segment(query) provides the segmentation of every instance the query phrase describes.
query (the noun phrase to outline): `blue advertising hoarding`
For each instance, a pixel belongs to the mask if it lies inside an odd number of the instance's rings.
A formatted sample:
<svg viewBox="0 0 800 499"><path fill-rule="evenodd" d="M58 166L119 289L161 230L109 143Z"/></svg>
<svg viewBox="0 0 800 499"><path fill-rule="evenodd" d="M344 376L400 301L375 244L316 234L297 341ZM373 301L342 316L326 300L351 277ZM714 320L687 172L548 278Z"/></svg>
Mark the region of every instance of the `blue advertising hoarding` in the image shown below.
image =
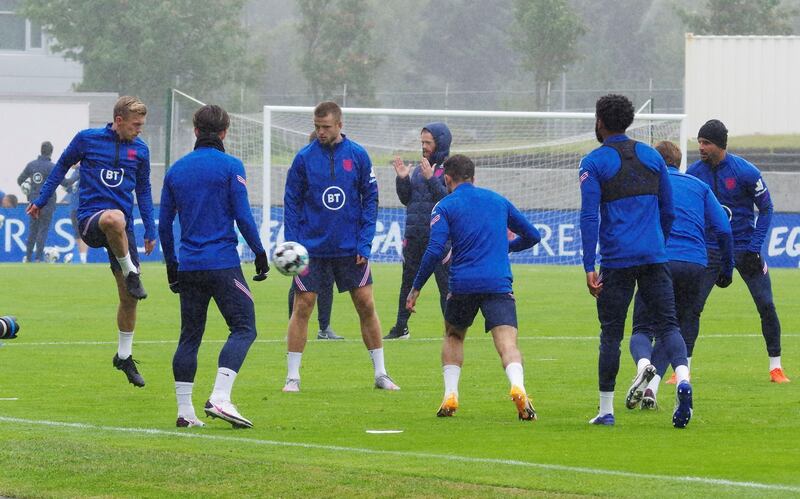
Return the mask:
<svg viewBox="0 0 800 499"><path fill-rule="evenodd" d="M530 250L512 255L512 263L540 264L579 265L581 260L581 244L578 211L526 210L525 214L536 226L542 234L542 242ZM773 216L772 224L762 250L769 266L800 268L800 213L778 213ZM378 262L399 262L402 254L402 237L404 226L404 208L380 208L372 251L372 260ZM24 212L24 205L17 208L1 210L5 220L0 230L0 262L21 262L24 256L28 230L29 218ZM46 247L55 247L62 255L75 251L75 239L67 205L58 205L46 243ZM283 240L283 207L272 207L269 248ZM162 262L160 244L150 256L144 256L143 239L144 229L137 210L134 228L142 261ZM88 261L93 262L107 262L107 257L103 249L90 249ZM242 240L239 245L244 260L253 258ZM254 207L255 220L260 224L261 208ZM158 205L154 216L158 219ZM176 242L178 239L176 222Z"/></svg>

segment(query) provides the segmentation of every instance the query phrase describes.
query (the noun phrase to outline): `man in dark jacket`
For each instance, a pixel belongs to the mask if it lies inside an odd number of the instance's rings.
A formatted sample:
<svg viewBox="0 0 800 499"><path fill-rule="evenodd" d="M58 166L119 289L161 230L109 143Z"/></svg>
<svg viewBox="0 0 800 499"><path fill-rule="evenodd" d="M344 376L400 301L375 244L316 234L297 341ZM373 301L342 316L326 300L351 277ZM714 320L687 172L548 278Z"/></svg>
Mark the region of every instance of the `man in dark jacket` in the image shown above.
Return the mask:
<svg viewBox="0 0 800 499"><path fill-rule="evenodd" d="M28 180L29 186L27 194L29 202L37 199L46 179L55 166L51 160L53 145L48 141L41 143L40 154L37 159L29 162L17 179L17 183L21 186ZM25 261L34 262L33 253L36 248L35 261L43 261L44 247L56 206L54 194L42 210L38 218L30 217L28 236L26 244L26 254Z"/></svg>
<svg viewBox="0 0 800 499"><path fill-rule="evenodd" d="M406 308L406 298L411 290L414 278L418 270L430 236L430 215L433 208L447 193L443 175L443 164L449 155L452 136L447 124L436 122L426 125L421 132L422 158L420 164L412 170L410 165L406 165L399 157L395 157L394 166L397 173L396 188L399 199L406 207L405 237L403 243L403 271L398 303L398 310L396 322L384 339L406 339L411 336L407 326L410 313ZM445 259L436 266L434 273L439 290L442 313L444 313L448 288L448 262L451 255L447 251Z"/></svg>

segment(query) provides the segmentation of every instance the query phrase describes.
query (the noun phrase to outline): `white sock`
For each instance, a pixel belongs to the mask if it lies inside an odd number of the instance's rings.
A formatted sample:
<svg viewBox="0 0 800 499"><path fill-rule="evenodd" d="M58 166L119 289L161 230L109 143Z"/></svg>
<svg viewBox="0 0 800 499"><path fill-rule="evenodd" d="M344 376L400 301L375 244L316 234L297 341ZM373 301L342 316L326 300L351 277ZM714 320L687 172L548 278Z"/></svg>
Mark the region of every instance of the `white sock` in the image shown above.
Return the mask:
<svg viewBox="0 0 800 499"><path fill-rule="evenodd" d="M647 388L651 390L655 396L656 395L657 395L660 384L660 382L662 378L657 373L649 383L648 382Z"/></svg>
<svg viewBox="0 0 800 499"><path fill-rule="evenodd" d="M524 383L524 373L522 364L517 362L512 362L507 365L505 369L509 381L512 386L517 386L525 392Z"/></svg>
<svg viewBox="0 0 800 499"><path fill-rule="evenodd" d="M120 265L122 270L123 276L126 277L130 272L138 273L137 268L133 264L129 253L122 258L118 257L116 258Z"/></svg>
<svg viewBox="0 0 800 499"><path fill-rule="evenodd" d="M691 362L692 358L691 357L687 357L687 366L691 371Z"/></svg>
<svg viewBox="0 0 800 499"><path fill-rule="evenodd" d="M375 377L387 374L384 363L383 347L368 351L370 355L374 367Z"/></svg>
<svg viewBox="0 0 800 499"><path fill-rule="evenodd" d="M300 375L299 371L301 363L302 352L287 352L287 378L292 379L300 379Z"/></svg>
<svg viewBox="0 0 800 499"><path fill-rule="evenodd" d="M82 252L80 253L79 254L80 262L83 264L87 263L87 253L83 252Z"/></svg>
<svg viewBox="0 0 800 499"><path fill-rule="evenodd" d="M232 388L237 375L237 372L227 368L221 367L218 370L213 390L210 399L215 402L230 401Z"/></svg>
<svg viewBox="0 0 800 499"><path fill-rule="evenodd" d="M132 355L132 344L134 332L127 332L119 331L118 336L118 357L123 360L126 359Z"/></svg>
<svg viewBox="0 0 800 499"><path fill-rule="evenodd" d="M187 420L192 419L197 419L193 405L192 400L193 382L181 382L175 381L175 389L178 407L178 417L182 417Z"/></svg>
<svg viewBox="0 0 800 499"><path fill-rule="evenodd" d="M614 414L613 400L614 396L614 392L606 392L600 391L600 402L599 415Z"/></svg>
<svg viewBox="0 0 800 499"><path fill-rule="evenodd" d="M641 358L637 363L637 373L641 372L645 367L651 364L651 363L650 359L645 358Z"/></svg>
<svg viewBox="0 0 800 499"><path fill-rule="evenodd" d="M689 370L688 366L680 365L675 368L676 380L676 385L677 385L684 381L689 381Z"/></svg>
<svg viewBox="0 0 800 499"><path fill-rule="evenodd" d="M770 371L777 368L781 368L781 356L777 356L775 357L769 357L770 369Z"/></svg>
<svg viewBox="0 0 800 499"><path fill-rule="evenodd" d="M455 393L458 398L458 387L461 370L460 366L450 364L442 366L445 389L445 398L451 393Z"/></svg>

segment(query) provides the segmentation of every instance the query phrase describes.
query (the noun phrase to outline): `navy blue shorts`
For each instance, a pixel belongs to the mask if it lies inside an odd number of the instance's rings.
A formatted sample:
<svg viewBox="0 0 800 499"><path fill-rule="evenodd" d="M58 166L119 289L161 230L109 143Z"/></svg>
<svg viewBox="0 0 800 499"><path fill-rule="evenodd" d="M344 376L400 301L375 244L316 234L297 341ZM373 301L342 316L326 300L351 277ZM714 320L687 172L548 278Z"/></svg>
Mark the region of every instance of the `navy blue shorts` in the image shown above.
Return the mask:
<svg viewBox="0 0 800 499"><path fill-rule="evenodd" d="M447 322L457 327L465 329L471 326L480 308L485 320L485 331L489 332L495 327L503 325L517 327L517 320L514 293L481 293L479 294L450 294L447 299L444 317Z"/></svg>
<svg viewBox="0 0 800 499"><path fill-rule="evenodd" d="M322 291L330 288L332 282L336 283L339 293L349 291L372 284L371 270L369 262L357 266L355 255L346 257L324 258L310 257L308 268L304 274L294 277L294 287L300 291L310 291L318 294Z"/></svg>
<svg viewBox="0 0 800 499"><path fill-rule="evenodd" d="M79 221L80 238L90 247L95 248L105 247L107 251L110 264L112 270L121 271L121 267L115 256L109 246L105 233L100 229L99 224L100 216L106 210L102 210L95 213L89 217ZM133 265L138 269L140 265L136 242L132 228L129 226L126 231L128 239L129 252Z"/></svg>

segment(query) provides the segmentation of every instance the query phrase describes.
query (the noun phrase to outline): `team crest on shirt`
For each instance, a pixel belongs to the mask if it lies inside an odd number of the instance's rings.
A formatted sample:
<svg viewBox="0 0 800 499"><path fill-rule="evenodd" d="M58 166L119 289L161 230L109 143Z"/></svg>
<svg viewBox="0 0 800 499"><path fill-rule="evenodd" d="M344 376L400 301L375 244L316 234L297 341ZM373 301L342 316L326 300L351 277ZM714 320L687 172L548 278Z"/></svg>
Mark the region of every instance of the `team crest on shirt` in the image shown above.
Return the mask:
<svg viewBox="0 0 800 499"><path fill-rule="evenodd" d="M135 148L128 148L127 152L127 156L128 160L136 160L137 158L137 153Z"/></svg>
<svg viewBox="0 0 800 499"><path fill-rule="evenodd" d="M724 184L727 190L733 190L736 186L736 179L732 177L730 177L724 179Z"/></svg>
<svg viewBox="0 0 800 499"><path fill-rule="evenodd" d="M346 172L351 172L353 168L353 160L351 159L344 159L343 162L343 167Z"/></svg>

